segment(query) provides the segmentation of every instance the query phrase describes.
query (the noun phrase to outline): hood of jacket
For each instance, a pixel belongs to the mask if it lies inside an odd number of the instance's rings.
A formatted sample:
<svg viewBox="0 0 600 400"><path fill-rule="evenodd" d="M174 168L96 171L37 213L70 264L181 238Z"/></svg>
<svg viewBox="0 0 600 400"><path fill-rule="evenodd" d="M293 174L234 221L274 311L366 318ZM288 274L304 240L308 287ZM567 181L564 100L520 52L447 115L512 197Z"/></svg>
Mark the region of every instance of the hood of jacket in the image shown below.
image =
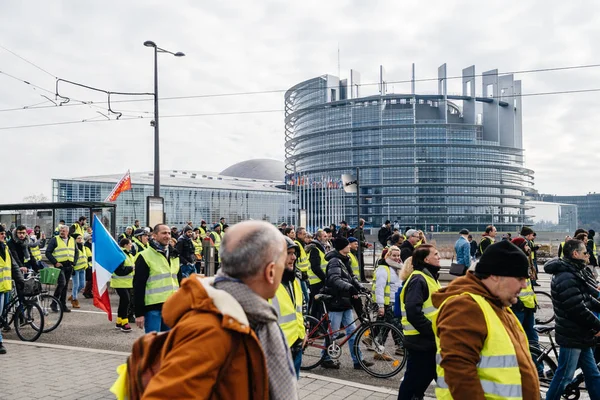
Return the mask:
<svg viewBox="0 0 600 400"><path fill-rule="evenodd" d="M30 242L30 239L28 235L27 234L23 240L19 239L16 233L16 229L15 228L12 232L12 238L11 240L15 242L17 244L23 246L28 246Z"/></svg>
<svg viewBox="0 0 600 400"><path fill-rule="evenodd" d="M544 271L553 275L558 273L565 272L570 272L577 273L585 268L585 263L581 261L575 260L570 259L565 257L564 259L555 258L547 262L544 266Z"/></svg>
<svg viewBox="0 0 600 400"><path fill-rule="evenodd" d="M162 315L165 322L168 326L172 327L186 314L190 311L195 311L209 313L226 316L235 320L237 323L233 324L229 323L227 327L245 333L250 333L249 321L242 307L233 296L226 292L213 287L214 278L201 278L196 275L188 279L183 280L180 288L172 295L169 298L163 307Z"/></svg>
<svg viewBox="0 0 600 400"><path fill-rule="evenodd" d="M432 299L433 305L438 309L446 299L453 296L468 292L474 294L479 295L490 301L492 303L499 307L503 307L502 303L499 298L490 292L480 279L479 279L470 271L465 275L454 280L447 286L442 288L437 292L432 295Z"/></svg>
<svg viewBox="0 0 600 400"><path fill-rule="evenodd" d="M307 245L305 249L306 253L309 253L312 249L316 247L324 253L325 253L325 249L323 244L320 242L316 240L313 240Z"/></svg>

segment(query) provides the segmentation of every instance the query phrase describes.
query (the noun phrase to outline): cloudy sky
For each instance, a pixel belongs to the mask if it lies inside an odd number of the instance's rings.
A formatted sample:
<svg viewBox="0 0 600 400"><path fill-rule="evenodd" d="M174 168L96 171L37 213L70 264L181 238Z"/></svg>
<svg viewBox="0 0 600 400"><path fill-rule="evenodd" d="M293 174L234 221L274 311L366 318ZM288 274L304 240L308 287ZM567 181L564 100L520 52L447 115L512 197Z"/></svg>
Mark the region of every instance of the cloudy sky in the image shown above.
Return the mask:
<svg viewBox="0 0 600 400"><path fill-rule="evenodd" d="M187 97L160 101L161 168L219 171L232 164L250 158L283 159L283 91L301 81L326 73L338 75L338 45L341 76L348 77L350 67L361 72L363 84L377 82L379 64L385 66L389 82L410 79L411 62L416 64L417 78L436 78L438 65L448 63L448 76L460 75L462 68L475 64L477 73L496 68L501 72L583 65L600 64L600 5L586 1L515 1L493 2L469 1L277 1L81 1L3 0L0 5L0 150L4 166L0 181L2 203L21 201L28 194L43 193L51 197L51 178L153 170L153 130L149 122L154 107L150 97L113 96L112 108L124 114L121 121L108 114L105 95L60 83L60 93L72 99L68 105L56 107L41 95L54 99L56 77L116 92L151 92L153 88L153 50L142 45L148 39L167 49L187 53L182 59L163 54L159 58L160 98ZM582 194L600 190L597 172L600 138L599 92L562 95L530 96L524 99L524 130L527 166L536 172L536 189L543 193ZM515 78L523 80L523 92L531 94L559 91L600 88L600 67L562 71L519 74ZM416 85L419 92L435 92L435 82ZM395 84L389 90L407 93L409 85ZM460 92L459 81L449 81L449 92ZM212 96L271 90L268 94ZM374 93L376 86L365 86L360 94ZM15 128L65 122L59 125ZM41 67L30 65L11 52Z"/></svg>

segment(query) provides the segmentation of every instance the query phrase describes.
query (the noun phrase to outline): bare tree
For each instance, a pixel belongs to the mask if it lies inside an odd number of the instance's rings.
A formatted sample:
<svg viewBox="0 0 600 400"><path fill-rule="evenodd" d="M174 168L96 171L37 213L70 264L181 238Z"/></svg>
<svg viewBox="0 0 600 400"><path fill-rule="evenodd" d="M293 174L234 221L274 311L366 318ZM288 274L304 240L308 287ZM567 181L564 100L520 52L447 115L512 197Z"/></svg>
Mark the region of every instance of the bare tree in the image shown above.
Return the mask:
<svg viewBox="0 0 600 400"><path fill-rule="evenodd" d="M23 200L24 203L39 203L48 202L48 198L42 193L38 194L32 194L24 197Z"/></svg>

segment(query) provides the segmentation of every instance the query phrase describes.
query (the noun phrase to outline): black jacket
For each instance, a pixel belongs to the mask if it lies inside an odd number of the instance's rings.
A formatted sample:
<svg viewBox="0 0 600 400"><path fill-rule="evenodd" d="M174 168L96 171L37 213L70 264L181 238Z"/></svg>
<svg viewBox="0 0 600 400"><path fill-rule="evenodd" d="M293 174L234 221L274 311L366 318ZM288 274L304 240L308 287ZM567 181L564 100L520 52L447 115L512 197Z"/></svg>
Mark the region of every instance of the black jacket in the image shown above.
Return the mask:
<svg viewBox="0 0 600 400"><path fill-rule="evenodd" d="M8 247L12 254L11 255L15 260L19 267L27 267L31 257L29 247L30 242L29 237L26 237L25 240L21 241L14 234L12 239L8 242Z"/></svg>
<svg viewBox="0 0 600 400"><path fill-rule="evenodd" d="M318 249L324 253L325 253L324 247L321 243L316 240L314 240L306 247L305 251L309 254L310 267L314 274L319 277L322 282L326 282L326 275L321 268L320 263L321 265L321 260L320 255Z"/></svg>
<svg viewBox="0 0 600 400"><path fill-rule="evenodd" d="M382 226L378 232L378 240L382 247L386 247L387 246L387 242L392 233L391 229L388 228L384 226Z"/></svg>
<svg viewBox="0 0 600 400"><path fill-rule="evenodd" d="M553 305L556 318L556 343L567 348L588 348L594 346L596 342L594 335L600 331L600 321L594 313L600 312L599 292L593 278L586 268L583 262L566 258L561 259L555 258L545 264L544 270L553 275L551 282L551 292Z"/></svg>
<svg viewBox="0 0 600 400"><path fill-rule="evenodd" d="M436 349L435 338L432 328L431 321L426 318L422 310L423 304L430 295L428 286L424 277L420 275L413 275L404 288L404 299L406 314L408 321L419 333L419 335L405 335L404 341L407 349L418 351L428 351ZM427 265L413 265L414 269L422 272L430 276L436 280L439 278L439 267Z"/></svg>
<svg viewBox="0 0 600 400"><path fill-rule="evenodd" d="M471 257L475 257L476 253L477 255L478 246L477 242L474 240L473 239L470 243L470 253Z"/></svg>
<svg viewBox="0 0 600 400"><path fill-rule="evenodd" d="M400 255L403 262L408 258L411 257L414 251L414 247L410 242L408 239L404 241L400 247L401 254Z"/></svg>
<svg viewBox="0 0 600 400"><path fill-rule="evenodd" d="M330 311L344 311L352 308L351 296L356 295L363 290L356 277L349 273L350 263L349 257L340 254L336 249L327 254L325 258L328 262L327 269L327 275L324 292L333 296L335 298L327 304Z"/></svg>
<svg viewBox="0 0 600 400"><path fill-rule="evenodd" d="M180 260L180 265L185 265L194 264L196 261L195 252L195 248L191 238L188 237L183 233L178 240L176 244L176 248L179 254Z"/></svg>
<svg viewBox="0 0 600 400"><path fill-rule="evenodd" d="M598 262L595 256L594 255L593 246L594 248L594 241L591 237L590 239L589 237L587 245L587 250L589 254L590 258L589 257L590 265L591 265L595 267L598 266Z"/></svg>

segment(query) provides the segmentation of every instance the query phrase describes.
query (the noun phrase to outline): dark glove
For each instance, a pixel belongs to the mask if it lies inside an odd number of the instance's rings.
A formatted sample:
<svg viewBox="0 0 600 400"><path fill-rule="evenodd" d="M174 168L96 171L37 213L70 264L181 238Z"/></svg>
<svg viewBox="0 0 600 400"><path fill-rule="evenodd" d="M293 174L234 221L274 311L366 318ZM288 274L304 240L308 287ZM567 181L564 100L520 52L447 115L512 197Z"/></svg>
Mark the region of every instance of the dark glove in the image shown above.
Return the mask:
<svg viewBox="0 0 600 400"><path fill-rule="evenodd" d="M358 295L359 291L353 286L352 285L349 291L349 293L351 297L357 295Z"/></svg>
<svg viewBox="0 0 600 400"><path fill-rule="evenodd" d="M360 292L366 294L370 294L371 292L371 290L363 286L361 286L361 288Z"/></svg>

